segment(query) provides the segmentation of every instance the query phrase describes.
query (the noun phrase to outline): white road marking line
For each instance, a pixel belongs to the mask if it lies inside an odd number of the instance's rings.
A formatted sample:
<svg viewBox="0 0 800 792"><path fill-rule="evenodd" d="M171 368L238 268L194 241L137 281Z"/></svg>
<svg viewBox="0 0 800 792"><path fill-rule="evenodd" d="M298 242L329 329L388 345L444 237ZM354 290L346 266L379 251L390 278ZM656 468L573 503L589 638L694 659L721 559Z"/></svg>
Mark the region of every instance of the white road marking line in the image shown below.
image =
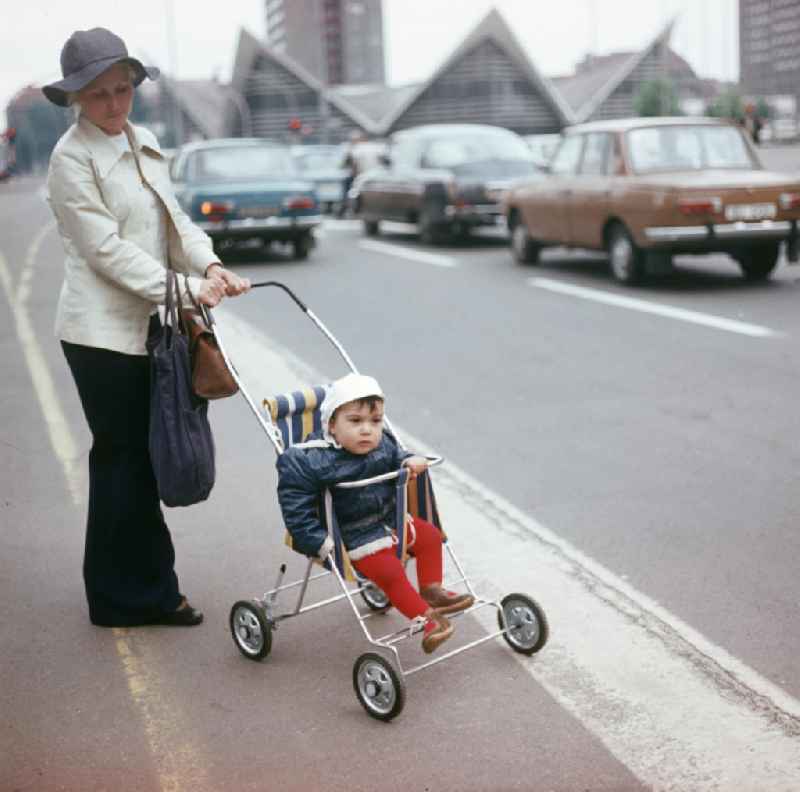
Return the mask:
<svg viewBox="0 0 800 792"><path fill-rule="evenodd" d="M370 240L361 240L359 245L362 249L419 262L425 263L440 267L450 268L454 268L458 266L457 261L452 257L415 250L398 245Z"/></svg>
<svg viewBox="0 0 800 792"><path fill-rule="evenodd" d="M609 292L583 287L545 278L534 277L527 280L530 285L553 292L646 313L758 338L776 337L782 334L767 327L668 305L625 296Z"/></svg>
<svg viewBox="0 0 800 792"><path fill-rule="evenodd" d="M24 302L19 302L16 298L11 275L4 257L0 252L0 278L7 301L15 322L17 334L48 431L52 447L63 468L66 481L73 503L79 505L84 502L83 485L84 480L80 463L83 457L73 436L66 417L63 412L58 394Z"/></svg>
<svg viewBox="0 0 800 792"><path fill-rule="evenodd" d="M495 597L514 591L528 592L541 603L551 622L551 639L542 652L533 658L514 657L571 714L600 739L612 754L650 788L675 792L700 792L734 789L780 792L796 791L800 770L800 702L554 533L449 462L435 470L438 504L454 548L479 592ZM237 318L225 308L215 313L238 371L255 399L311 383L330 381L245 321ZM423 453L432 451L395 426L409 446ZM493 629L496 616L486 608L480 622Z"/></svg>

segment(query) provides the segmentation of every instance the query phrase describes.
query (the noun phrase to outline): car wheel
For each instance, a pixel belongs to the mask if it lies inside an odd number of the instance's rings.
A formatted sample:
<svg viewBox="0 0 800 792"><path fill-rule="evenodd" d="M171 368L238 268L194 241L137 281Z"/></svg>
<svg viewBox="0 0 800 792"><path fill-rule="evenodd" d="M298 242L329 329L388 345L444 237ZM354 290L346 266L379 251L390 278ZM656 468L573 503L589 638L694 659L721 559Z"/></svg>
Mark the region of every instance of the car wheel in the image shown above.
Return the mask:
<svg viewBox="0 0 800 792"><path fill-rule="evenodd" d="M523 220L517 218L513 226L511 234L511 248L513 257L518 263L529 264L536 264L539 260L540 247L530 235Z"/></svg>
<svg viewBox="0 0 800 792"><path fill-rule="evenodd" d="M780 249L779 244L770 244L744 250L736 254L736 258L745 277L749 280L764 280L771 274L777 264Z"/></svg>
<svg viewBox="0 0 800 792"><path fill-rule="evenodd" d="M303 260L307 258L313 246L313 239L310 233L306 233L292 240L293 252L294 258L297 260Z"/></svg>
<svg viewBox="0 0 800 792"><path fill-rule="evenodd" d="M363 222L363 226L365 235L370 236L377 236L379 233L379 220L369 220L365 219Z"/></svg>
<svg viewBox="0 0 800 792"><path fill-rule="evenodd" d="M612 274L618 281L630 285L641 281L644 269L644 254L634 243L626 229L621 225L616 225L610 231L608 245L608 250Z"/></svg>
<svg viewBox="0 0 800 792"><path fill-rule="evenodd" d="M429 245L437 245L443 242L445 235L441 225L434 219L437 215L431 205L425 205L421 211L418 220L418 230L420 241Z"/></svg>

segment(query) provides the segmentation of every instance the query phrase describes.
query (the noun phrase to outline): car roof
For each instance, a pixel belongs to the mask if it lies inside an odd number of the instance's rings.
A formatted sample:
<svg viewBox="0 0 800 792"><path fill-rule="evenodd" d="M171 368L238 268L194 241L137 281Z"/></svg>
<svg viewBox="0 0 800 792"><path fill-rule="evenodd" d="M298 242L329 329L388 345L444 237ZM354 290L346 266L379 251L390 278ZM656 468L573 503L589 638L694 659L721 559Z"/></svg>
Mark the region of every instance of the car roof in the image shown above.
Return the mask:
<svg viewBox="0 0 800 792"><path fill-rule="evenodd" d="M300 155L306 153L336 153L342 151L342 146L338 144L297 144L291 146L291 153L294 155Z"/></svg>
<svg viewBox="0 0 800 792"><path fill-rule="evenodd" d="M467 132L486 133L499 131L512 134L515 134L503 126L480 124L430 124L410 128L399 131L393 134L393 138L418 136L419 137L428 137Z"/></svg>
<svg viewBox="0 0 800 792"><path fill-rule="evenodd" d="M659 126L727 126L733 123L724 119L704 117L686 116L668 116L664 117L639 117L614 119L590 122L566 127L563 133L568 134L599 131L614 132L623 132L635 129Z"/></svg>
<svg viewBox="0 0 800 792"><path fill-rule="evenodd" d="M197 141L185 144L181 148L181 152L187 152L205 149L221 148L263 146L284 149L288 147L285 144L265 138L219 138L217 139Z"/></svg>

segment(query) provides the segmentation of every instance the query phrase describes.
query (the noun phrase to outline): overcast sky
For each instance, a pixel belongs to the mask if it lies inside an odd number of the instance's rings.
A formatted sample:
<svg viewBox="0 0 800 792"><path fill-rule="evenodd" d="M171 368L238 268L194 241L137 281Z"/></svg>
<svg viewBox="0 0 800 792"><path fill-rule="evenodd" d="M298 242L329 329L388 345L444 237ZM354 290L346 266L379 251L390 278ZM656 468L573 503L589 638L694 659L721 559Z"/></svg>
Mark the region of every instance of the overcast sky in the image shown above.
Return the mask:
<svg viewBox="0 0 800 792"><path fill-rule="evenodd" d="M738 0L508 0L383 0L388 82L396 84L424 80L493 6L502 13L539 70L549 76L568 73L585 54L640 49L648 43L670 18L676 18L672 43L701 76L734 79L738 78ZM0 113L17 90L30 83L40 84L61 78L58 55L65 40L75 30L104 25L124 38L132 54L181 78L206 78L216 74L224 81L230 76L239 28L243 27L259 37L265 34L263 0L226 0L222 4L192 0L76 0L67 3L54 0L6 0L0 37ZM175 30L174 47L170 48L170 7Z"/></svg>

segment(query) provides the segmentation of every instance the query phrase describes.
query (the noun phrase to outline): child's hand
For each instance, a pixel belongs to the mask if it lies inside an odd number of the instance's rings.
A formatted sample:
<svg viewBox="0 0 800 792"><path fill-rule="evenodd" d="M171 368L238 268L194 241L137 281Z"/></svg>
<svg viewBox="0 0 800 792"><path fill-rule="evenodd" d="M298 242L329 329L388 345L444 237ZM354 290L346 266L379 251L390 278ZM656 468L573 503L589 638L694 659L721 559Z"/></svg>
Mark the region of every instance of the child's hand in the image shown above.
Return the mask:
<svg viewBox="0 0 800 792"><path fill-rule="evenodd" d="M413 480L427 469L428 465L428 461L424 457L418 456L413 456L406 459L402 462L402 467L407 467L410 471L409 479Z"/></svg>

